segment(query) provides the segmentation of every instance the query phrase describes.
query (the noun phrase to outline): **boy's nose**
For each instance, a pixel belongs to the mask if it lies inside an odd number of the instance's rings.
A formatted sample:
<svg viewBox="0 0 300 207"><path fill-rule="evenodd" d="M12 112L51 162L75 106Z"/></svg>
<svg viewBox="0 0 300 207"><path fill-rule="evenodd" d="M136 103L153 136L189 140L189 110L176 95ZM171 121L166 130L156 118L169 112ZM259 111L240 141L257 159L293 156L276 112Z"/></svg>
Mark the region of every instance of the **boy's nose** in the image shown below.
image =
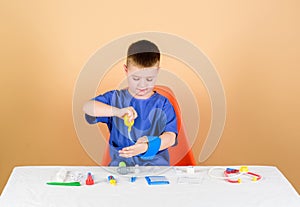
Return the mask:
<svg viewBox="0 0 300 207"><path fill-rule="evenodd" d="M138 86L141 87L143 87L147 86L146 80L143 78L141 79L140 80Z"/></svg>

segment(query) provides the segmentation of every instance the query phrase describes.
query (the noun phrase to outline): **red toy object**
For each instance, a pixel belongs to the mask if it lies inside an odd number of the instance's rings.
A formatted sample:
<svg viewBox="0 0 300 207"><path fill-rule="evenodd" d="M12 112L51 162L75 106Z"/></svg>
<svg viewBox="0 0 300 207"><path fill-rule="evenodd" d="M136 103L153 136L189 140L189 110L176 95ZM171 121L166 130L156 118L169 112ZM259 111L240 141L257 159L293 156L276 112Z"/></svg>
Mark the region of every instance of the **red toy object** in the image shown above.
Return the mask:
<svg viewBox="0 0 300 207"><path fill-rule="evenodd" d="M87 176L86 183L86 185L93 185L94 183L94 181L91 173L89 172Z"/></svg>

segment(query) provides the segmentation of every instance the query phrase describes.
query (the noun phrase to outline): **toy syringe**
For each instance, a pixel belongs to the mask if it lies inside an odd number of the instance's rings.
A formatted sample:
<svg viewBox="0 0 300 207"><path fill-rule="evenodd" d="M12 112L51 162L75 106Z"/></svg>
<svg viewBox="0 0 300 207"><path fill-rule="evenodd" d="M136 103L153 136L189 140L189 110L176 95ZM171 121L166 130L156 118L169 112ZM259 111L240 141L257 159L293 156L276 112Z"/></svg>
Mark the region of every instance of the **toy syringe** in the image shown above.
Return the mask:
<svg viewBox="0 0 300 207"><path fill-rule="evenodd" d="M128 129L128 138L133 142L134 142L132 138L131 137L131 132L130 134L131 130L131 129L134 123L134 121L133 119L130 123L127 115L124 116L124 117L124 123L126 127L127 125Z"/></svg>

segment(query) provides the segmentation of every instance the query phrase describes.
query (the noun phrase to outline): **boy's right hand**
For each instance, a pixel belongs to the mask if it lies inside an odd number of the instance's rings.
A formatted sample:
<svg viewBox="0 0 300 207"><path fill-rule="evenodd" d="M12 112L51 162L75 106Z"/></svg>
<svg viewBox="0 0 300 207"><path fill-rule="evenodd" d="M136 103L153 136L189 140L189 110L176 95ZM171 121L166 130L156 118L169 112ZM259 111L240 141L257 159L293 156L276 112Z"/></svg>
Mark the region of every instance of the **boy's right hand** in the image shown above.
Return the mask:
<svg viewBox="0 0 300 207"><path fill-rule="evenodd" d="M133 107L128 107L119 109L118 110L116 114L116 116L123 119L126 114L128 118L129 123L130 122L137 118L138 114L137 113Z"/></svg>

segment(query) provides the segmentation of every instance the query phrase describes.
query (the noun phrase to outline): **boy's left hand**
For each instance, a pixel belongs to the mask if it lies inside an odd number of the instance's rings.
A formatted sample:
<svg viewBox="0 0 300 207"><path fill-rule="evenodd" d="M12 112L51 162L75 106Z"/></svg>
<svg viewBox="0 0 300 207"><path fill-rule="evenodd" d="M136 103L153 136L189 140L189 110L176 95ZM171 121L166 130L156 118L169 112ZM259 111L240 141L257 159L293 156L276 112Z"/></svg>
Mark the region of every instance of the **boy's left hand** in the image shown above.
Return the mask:
<svg viewBox="0 0 300 207"><path fill-rule="evenodd" d="M148 147L147 140L147 138L141 137L141 138L137 140L137 141L134 145L127 147L126 147L121 150L119 150L119 155L122 157L127 158L135 156L139 154L141 154L147 151Z"/></svg>

